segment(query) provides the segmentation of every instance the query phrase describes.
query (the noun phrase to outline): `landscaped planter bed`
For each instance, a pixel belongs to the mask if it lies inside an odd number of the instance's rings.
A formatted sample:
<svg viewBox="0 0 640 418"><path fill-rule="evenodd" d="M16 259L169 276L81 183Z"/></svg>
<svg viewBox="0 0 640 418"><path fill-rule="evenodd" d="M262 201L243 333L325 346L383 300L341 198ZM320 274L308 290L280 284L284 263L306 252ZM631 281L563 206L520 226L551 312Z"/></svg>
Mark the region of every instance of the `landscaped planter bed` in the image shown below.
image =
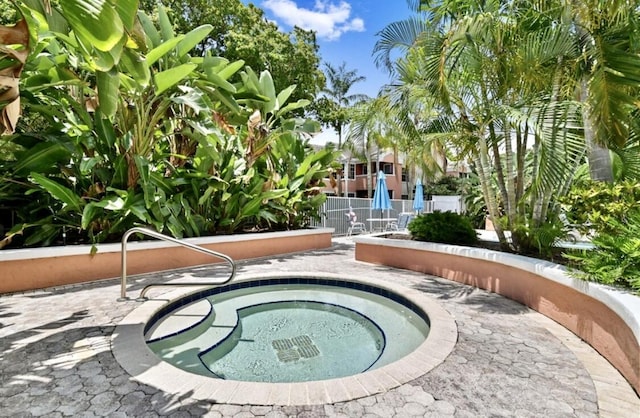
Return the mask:
<svg viewBox="0 0 640 418"><path fill-rule="evenodd" d="M121 272L121 244L99 244L97 253L90 255L91 246L72 246L0 251L0 294L16 292L118 277ZM217 236L186 239L187 242L226 254L235 260L254 258L330 247L332 229L320 228L291 231ZM168 242L151 240L131 242L127 243L127 275L138 274L190 266L221 262L222 260Z"/></svg>
<svg viewBox="0 0 640 418"><path fill-rule="evenodd" d="M355 238L356 244L355 254L356 260L411 270L438 276L491 291L526 305L561 324L587 342L609 361L630 383L636 392L640 394L640 298L630 293L594 283L585 282L568 276L563 266L536 259L505 253L477 248L369 236Z"/></svg>

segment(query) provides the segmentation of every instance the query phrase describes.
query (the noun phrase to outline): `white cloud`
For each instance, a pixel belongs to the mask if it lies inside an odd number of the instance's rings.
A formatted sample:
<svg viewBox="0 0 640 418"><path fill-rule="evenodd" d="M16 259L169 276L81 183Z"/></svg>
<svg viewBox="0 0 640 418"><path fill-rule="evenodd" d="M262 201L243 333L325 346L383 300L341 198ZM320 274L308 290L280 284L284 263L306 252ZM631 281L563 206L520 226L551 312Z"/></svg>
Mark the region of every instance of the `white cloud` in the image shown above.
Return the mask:
<svg viewBox="0 0 640 418"><path fill-rule="evenodd" d="M317 32L318 37L330 40L337 40L344 33L351 31L361 32L365 30L364 21L360 18L350 18L351 12L351 5L345 1L341 1L335 5L333 2L322 0L317 0L312 10L299 7L294 0L266 0L262 2L262 6L290 26L297 26L307 30L313 30Z"/></svg>

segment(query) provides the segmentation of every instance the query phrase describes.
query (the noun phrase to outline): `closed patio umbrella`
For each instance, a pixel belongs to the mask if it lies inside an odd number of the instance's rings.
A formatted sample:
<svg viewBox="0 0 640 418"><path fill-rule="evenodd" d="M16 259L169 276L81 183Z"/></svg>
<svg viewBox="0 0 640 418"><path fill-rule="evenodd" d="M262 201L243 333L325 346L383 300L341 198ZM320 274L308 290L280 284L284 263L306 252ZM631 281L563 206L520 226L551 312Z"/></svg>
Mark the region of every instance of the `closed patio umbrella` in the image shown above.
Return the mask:
<svg viewBox="0 0 640 418"><path fill-rule="evenodd" d="M423 186L420 179L418 179L416 185L413 204L413 208L416 212L417 214L421 213L424 209L424 199Z"/></svg>
<svg viewBox="0 0 640 418"><path fill-rule="evenodd" d="M382 218L382 211L385 210L391 209L391 203L386 183L386 178L383 172L379 171L377 178L377 183L375 191L371 208L381 210L380 218Z"/></svg>

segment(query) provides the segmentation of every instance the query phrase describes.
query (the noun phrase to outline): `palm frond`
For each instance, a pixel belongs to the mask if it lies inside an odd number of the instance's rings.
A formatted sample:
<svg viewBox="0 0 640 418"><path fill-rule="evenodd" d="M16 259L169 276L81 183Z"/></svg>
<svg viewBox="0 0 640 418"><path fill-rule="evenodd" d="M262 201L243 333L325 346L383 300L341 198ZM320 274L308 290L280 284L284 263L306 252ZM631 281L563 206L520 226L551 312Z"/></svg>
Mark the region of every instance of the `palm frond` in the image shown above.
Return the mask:
<svg viewBox="0 0 640 418"><path fill-rule="evenodd" d="M383 68L392 73L393 71L393 64L392 55L395 51L402 55L415 45L420 35L428 29L428 23L418 15L404 20L393 22L385 27L375 35L380 37L373 48L374 62L378 68Z"/></svg>
<svg viewBox="0 0 640 418"><path fill-rule="evenodd" d="M582 134L582 124L579 109L576 103L570 102L551 102L532 109L529 114L523 112L522 116L526 119L527 123L534 130L538 143L536 151L540 154L536 160L538 162L537 175L532 181L531 193L542 195L552 193L560 193L566 183L570 180L585 156L585 146Z"/></svg>

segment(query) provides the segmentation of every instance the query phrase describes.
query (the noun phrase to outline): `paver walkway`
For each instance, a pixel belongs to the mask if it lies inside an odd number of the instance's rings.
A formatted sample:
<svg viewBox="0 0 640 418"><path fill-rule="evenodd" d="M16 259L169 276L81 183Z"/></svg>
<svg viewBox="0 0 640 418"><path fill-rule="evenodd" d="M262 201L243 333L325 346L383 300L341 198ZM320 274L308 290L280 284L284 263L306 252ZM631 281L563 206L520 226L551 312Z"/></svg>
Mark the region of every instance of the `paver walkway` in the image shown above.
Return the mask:
<svg viewBox="0 0 640 418"><path fill-rule="evenodd" d="M640 417L640 401L616 371L587 345L556 323L522 305L491 293L421 274L356 262L350 240L335 240L331 249L249 261L239 263L239 274L307 271L366 276L393 281L421 290L438 301L456 319L460 338L451 355L440 365L426 375L388 392L338 404L301 407L244 406L212 404L184 397L179 399L132 380L114 359L110 349L111 335L119 321L137 306L138 302L116 302L119 292L119 280L112 280L0 297L0 416L149 417L160 416L183 417L197 416L262 417L490 417ZM154 280L192 279L209 275L218 267L202 267L156 274ZM150 281L151 275L132 277L133 287L138 289ZM150 292L152 297L165 292L161 288ZM596 385L607 385L608 391L596 390Z"/></svg>

